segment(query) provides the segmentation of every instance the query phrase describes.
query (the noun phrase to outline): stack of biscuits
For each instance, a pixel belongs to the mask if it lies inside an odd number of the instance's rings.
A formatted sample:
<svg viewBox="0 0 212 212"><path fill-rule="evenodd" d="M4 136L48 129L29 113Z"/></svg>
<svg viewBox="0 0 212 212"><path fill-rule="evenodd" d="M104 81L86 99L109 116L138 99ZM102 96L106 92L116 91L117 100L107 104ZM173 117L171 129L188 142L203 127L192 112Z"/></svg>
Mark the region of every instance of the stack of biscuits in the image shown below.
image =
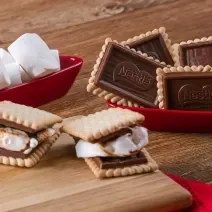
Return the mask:
<svg viewBox="0 0 212 212"><path fill-rule="evenodd" d="M60 136L60 132L52 128L56 123L62 122L62 118L58 116L45 111L30 107L13 103L8 101L0 102L0 163L7 165L23 167L32 167L37 164L40 159L47 153L52 145Z"/></svg>
<svg viewBox="0 0 212 212"><path fill-rule="evenodd" d="M212 87L211 83L212 79L212 36L199 39L190 40L177 44L173 44L168 35L165 28L161 27L121 42L107 38L97 59L91 74L87 88L87 91L99 96L112 103L121 106L156 108L174 110L212 110Z"/></svg>
<svg viewBox="0 0 212 212"><path fill-rule="evenodd" d="M149 172L153 172L157 170L158 166L154 160L150 156L144 147L148 144L148 133L146 129L140 126L144 120L144 116L138 113L129 110L117 108L112 108L72 120L64 124L61 131L72 135L76 142L76 153L79 158L83 158L97 178L104 178L125 176Z"/></svg>

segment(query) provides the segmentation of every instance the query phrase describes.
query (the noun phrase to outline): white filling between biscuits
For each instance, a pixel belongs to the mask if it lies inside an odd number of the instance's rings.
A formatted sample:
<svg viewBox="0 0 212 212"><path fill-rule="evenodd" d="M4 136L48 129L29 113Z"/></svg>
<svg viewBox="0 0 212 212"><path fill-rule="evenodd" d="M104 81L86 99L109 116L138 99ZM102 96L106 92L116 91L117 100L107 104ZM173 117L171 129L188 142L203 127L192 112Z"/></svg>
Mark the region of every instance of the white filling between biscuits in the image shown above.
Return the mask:
<svg viewBox="0 0 212 212"><path fill-rule="evenodd" d="M135 126L137 127L131 128L130 129L132 130L132 134L128 133L104 144L105 145L98 143L93 144L83 140L79 140L76 145L76 151L77 157L81 158L100 157L106 157L110 156L115 157L120 157L129 156L134 152L141 150L144 146L148 144L148 133L146 128Z"/></svg>
<svg viewBox="0 0 212 212"><path fill-rule="evenodd" d="M36 135L32 137L26 133L22 131L7 127L3 127L5 128L0 128L0 148L2 148L11 151L23 151L24 154L28 154L35 148L40 144L36 138ZM48 135L48 137L49 137L55 134L55 130L51 128L47 128L49 129L45 129L45 131Z"/></svg>

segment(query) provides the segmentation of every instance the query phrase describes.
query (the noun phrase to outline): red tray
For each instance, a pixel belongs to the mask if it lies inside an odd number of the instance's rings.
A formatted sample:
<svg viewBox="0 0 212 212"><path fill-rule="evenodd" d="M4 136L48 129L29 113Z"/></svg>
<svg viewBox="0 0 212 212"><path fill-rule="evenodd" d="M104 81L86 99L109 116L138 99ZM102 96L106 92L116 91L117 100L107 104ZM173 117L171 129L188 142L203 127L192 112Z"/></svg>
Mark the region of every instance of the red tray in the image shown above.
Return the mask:
<svg viewBox="0 0 212 212"><path fill-rule="evenodd" d="M157 131L179 132L194 133L201 133L212 132L212 111L190 111L168 110L158 109L146 108L126 107L122 107L115 104L110 103L112 102L106 102L112 107L118 107L130 109L130 110L138 112L144 115L145 117L144 125L147 129Z"/></svg>
<svg viewBox="0 0 212 212"><path fill-rule="evenodd" d="M9 88L0 91L0 101L7 100L17 103L35 107L45 104L59 98L63 96L68 92L76 78L79 72L83 62L81 58L69 56L60 56L61 70L41 78L35 79L25 83Z"/></svg>

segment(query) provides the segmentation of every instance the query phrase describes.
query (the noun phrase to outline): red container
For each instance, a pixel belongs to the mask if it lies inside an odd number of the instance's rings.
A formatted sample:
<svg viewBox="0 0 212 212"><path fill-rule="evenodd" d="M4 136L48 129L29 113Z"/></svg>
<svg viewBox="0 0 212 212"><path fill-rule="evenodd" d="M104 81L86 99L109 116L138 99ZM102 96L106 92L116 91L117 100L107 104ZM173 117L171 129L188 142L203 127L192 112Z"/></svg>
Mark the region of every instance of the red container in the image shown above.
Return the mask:
<svg viewBox="0 0 212 212"><path fill-rule="evenodd" d="M159 109L147 108L125 107L123 107L119 106L110 102L106 102L112 107L118 107L130 109L130 110L138 112L144 115L145 117L144 125L147 129L157 131L177 132L194 133L203 133L212 132L212 111L191 111L169 110Z"/></svg>
<svg viewBox="0 0 212 212"><path fill-rule="evenodd" d="M83 63L83 61L81 58L69 56L60 56L61 70L46 76L36 79L30 81L13 87L4 89L0 91L0 101L7 100L11 101L15 103L23 104L28 106L37 107L52 101L59 98L63 96L68 92L76 78L78 74Z"/></svg>

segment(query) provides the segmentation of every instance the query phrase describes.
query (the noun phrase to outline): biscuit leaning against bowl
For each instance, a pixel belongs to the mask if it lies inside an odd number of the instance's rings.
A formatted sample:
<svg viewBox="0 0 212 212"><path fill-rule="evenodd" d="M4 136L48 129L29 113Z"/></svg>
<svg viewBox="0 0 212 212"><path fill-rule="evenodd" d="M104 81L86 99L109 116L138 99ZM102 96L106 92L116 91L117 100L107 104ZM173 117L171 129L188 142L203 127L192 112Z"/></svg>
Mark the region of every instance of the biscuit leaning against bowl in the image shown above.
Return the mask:
<svg viewBox="0 0 212 212"><path fill-rule="evenodd" d="M58 138L60 134L59 132L52 128L54 124L62 122L62 118L58 116L45 111L23 105L17 104L7 101L2 101L0 104L0 163L7 165L23 167L33 167L41 159L44 154L46 154L52 145Z"/></svg>
<svg viewBox="0 0 212 212"><path fill-rule="evenodd" d="M74 137L77 143L76 146L76 153L79 158L83 158L95 175L95 176L99 178L118 177L156 171L159 167L156 163L150 156L144 147L148 144L148 134L147 129L140 126L144 120L144 116L136 112L124 109L116 108L112 108L105 110L79 118L71 120L65 123L61 130L66 133L67 133Z"/></svg>

